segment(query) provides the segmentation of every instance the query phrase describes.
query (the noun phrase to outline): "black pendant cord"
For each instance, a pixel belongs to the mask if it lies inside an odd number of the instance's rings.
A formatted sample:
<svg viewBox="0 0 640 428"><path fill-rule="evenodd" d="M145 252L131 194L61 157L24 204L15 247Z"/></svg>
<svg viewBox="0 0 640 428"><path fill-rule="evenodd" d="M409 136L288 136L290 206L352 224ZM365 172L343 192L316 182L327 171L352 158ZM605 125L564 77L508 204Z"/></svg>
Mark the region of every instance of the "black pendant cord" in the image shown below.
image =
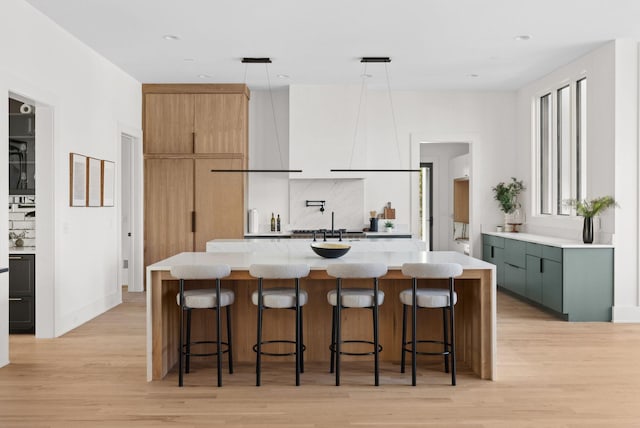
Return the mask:
<svg viewBox="0 0 640 428"><path fill-rule="evenodd" d="M273 93L269 73L268 65L272 62L270 58L248 58L246 57L241 60L245 65L244 77L243 84L246 85L248 70L248 64L264 64L270 103L272 114L275 135L279 158L280 169L256 169L252 168L246 169L211 169L210 172L219 173L299 173L304 172L300 169L285 169L283 159L275 109L275 104L273 98Z"/></svg>
<svg viewBox="0 0 640 428"><path fill-rule="evenodd" d="M367 79L367 63L365 62L363 67L363 71L361 75L361 83L360 94L354 130L352 145L352 149L349 164L349 169L352 169L352 164L354 156L357 139L362 103L366 87L365 82L366 77ZM366 149L366 144L367 140L365 136L365 151Z"/></svg>

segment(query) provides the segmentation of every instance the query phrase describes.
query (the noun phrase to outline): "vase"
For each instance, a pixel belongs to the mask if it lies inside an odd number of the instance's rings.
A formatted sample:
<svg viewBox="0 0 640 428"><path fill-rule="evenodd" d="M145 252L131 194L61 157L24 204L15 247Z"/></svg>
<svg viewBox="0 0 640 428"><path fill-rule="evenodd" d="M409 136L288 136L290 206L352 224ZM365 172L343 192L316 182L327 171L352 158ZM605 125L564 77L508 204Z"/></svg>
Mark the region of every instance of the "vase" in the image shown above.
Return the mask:
<svg viewBox="0 0 640 428"><path fill-rule="evenodd" d="M583 242L586 244L591 244L593 241L593 218L591 217L584 217L583 232Z"/></svg>

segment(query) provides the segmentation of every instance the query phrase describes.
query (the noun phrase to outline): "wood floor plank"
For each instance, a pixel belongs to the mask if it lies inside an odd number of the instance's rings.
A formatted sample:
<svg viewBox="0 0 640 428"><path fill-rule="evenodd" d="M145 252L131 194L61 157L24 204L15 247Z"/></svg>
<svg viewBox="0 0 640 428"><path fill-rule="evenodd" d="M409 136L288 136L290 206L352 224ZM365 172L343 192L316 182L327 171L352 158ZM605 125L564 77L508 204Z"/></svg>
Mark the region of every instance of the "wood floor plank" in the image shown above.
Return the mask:
<svg viewBox="0 0 640 428"><path fill-rule="evenodd" d="M164 381L146 383L145 352L145 294L124 293L125 303L65 335L53 340L36 339L32 336L15 335L10 337L12 363L0 370L0 427L96 427L131 426L320 427L361 426L398 427L432 426L461 427L640 427L640 325L603 323L570 323L559 321L536 309L503 294L498 294L498 378L495 382L480 380L463 364L459 369L458 386L451 387L438 357L433 363L420 363L417 388L410 387L410 373L400 375L398 364L386 363L381 366L381 387L373 388L372 361L368 358L344 363L342 387L335 387L325 364L309 363L302 377L302 387L295 388L293 366L288 362L267 362L263 369L263 387L254 387L254 366L246 363L238 365L234 374L223 373L224 388L216 388L214 361L194 361L191 373L185 376L185 388L177 388L177 373L171 372Z"/></svg>

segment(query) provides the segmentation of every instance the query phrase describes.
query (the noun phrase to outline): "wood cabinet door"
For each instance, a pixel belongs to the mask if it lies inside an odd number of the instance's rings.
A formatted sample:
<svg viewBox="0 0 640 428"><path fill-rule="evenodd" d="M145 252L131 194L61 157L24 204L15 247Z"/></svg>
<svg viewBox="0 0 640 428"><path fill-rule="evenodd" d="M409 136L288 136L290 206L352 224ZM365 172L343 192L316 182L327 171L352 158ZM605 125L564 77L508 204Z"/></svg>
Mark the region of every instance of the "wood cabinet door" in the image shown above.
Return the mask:
<svg viewBox="0 0 640 428"><path fill-rule="evenodd" d="M194 161L190 159L146 159L145 164L145 266L184 251L194 251L194 234L192 230L192 215L194 203Z"/></svg>
<svg viewBox="0 0 640 428"><path fill-rule="evenodd" d="M242 159L196 159L195 189L196 191L195 198L196 223L195 246L195 251L205 251L206 242L213 239L234 238L243 239L244 223L244 173L211 172L211 169L242 169Z"/></svg>
<svg viewBox="0 0 640 428"><path fill-rule="evenodd" d="M159 94L151 93L145 95L144 132L144 151L149 154L170 153L193 153L194 147L194 94Z"/></svg>
<svg viewBox="0 0 640 428"><path fill-rule="evenodd" d="M246 96L242 94L195 94L195 153L224 153L243 154L247 152L247 109L248 105Z"/></svg>

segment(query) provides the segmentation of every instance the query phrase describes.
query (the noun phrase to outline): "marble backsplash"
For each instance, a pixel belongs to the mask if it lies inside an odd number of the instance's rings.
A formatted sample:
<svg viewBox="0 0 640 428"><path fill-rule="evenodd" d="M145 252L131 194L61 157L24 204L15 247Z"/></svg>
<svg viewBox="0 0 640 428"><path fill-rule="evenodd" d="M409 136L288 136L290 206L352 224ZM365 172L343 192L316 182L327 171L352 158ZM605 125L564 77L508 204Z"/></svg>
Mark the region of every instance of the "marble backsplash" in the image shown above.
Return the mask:
<svg viewBox="0 0 640 428"><path fill-rule="evenodd" d="M362 230L366 222L364 210L364 179L294 179L289 181L290 205L290 223L289 228L293 230L300 229L308 229L331 228L331 213L335 212L335 229L342 228L349 230ZM306 200L325 200L325 211L321 212L319 207L306 207Z"/></svg>

